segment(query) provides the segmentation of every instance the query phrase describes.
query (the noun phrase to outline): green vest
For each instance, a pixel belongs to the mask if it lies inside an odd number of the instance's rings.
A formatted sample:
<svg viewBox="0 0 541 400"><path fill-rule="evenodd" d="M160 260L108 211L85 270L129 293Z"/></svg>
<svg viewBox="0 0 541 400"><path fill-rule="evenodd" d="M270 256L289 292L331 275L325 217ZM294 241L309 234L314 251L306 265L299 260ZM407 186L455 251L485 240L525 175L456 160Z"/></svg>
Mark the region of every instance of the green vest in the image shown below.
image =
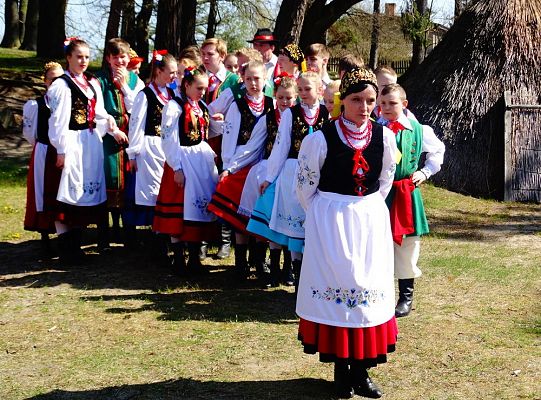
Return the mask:
<svg viewBox="0 0 541 400"><path fill-rule="evenodd" d="M422 126L419 122L410 119L413 130L406 129L399 131L396 137L397 146L402 155L401 159L396 168L394 180L397 181L410 177L419 167L419 162L422 150L423 130ZM414 224L415 231L410 236L418 236L429 233L429 229L422 198L419 188L415 188L411 193L412 201ZM393 186L386 199L386 203L390 209L391 207L395 194L395 190Z"/></svg>
<svg viewBox="0 0 541 400"><path fill-rule="evenodd" d="M124 185L124 164L126 160L124 153L113 137L107 134L103 137L104 159L104 167L107 191L118 191L123 189ZM103 94L105 110L114 117L118 127L123 129L127 134L128 122L126 117L127 113L123 111L124 105L121 101L120 91L115 87L109 67L98 72L96 76L101 86ZM130 70L127 82L130 89L135 89L138 81L137 75ZM116 206L116 204L110 204L110 206ZM109 197L112 194L108 193Z"/></svg>

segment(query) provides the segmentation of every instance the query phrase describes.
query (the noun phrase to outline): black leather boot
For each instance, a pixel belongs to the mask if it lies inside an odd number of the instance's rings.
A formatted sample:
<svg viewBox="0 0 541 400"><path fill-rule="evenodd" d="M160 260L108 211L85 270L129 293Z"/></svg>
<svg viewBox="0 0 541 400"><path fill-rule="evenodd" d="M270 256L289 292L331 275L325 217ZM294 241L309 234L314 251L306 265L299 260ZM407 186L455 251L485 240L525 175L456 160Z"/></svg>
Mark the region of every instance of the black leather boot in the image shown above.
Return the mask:
<svg viewBox="0 0 541 400"><path fill-rule="evenodd" d="M151 262L160 267L166 268L170 265L171 261L168 255L168 248L169 236L164 234L152 233L151 242L151 248L149 254L151 258Z"/></svg>
<svg viewBox="0 0 541 400"><path fill-rule="evenodd" d="M301 270L302 262L302 260L292 260L292 265L294 277L295 293L299 292L298 291L299 282Z"/></svg>
<svg viewBox="0 0 541 400"><path fill-rule="evenodd" d="M240 278L244 280L248 278L249 274L249 267L246 256L247 256L247 251L248 245L244 244L235 244L235 268L236 272Z"/></svg>
<svg viewBox="0 0 541 400"><path fill-rule="evenodd" d="M137 231L136 226L132 225L124 225L123 227L124 239L124 247L131 251L137 250L141 250L137 239Z"/></svg>
<svg viewBox="0 0 541 400"><path fill-rule="evenodd" d="M283 260L282 278L282 282L287 286L294 286L295 284L295 278L294 276L290 251L285 248L283 250L283 254L284 262Z"/></svg>
<svg viewBox="0 0 541 400"><path fill-rule="evenodd" d="M187 268L190 273L197 274L205 274L209 272L202 264L199 257L200 249L200 242L190 242L187 244L188 250L188 259Z"/></svg>
<svg viewBox="0 0 541 400"><path fill-rule="evenodd" d="M102 253L110 252L111 250L109 238L109 227L108 220L104 221L100 221L97 225L97 232L98 236L97 243L98 252L101 254Z"/></svg>
<svg viewBox="0 0 541 400"><path fill-rule="evenodd" d="M395 316L398 318L407 316L411 312L412 306L413 297L414 289L414 279L398 279L399 294L399 298L397 304L395 308Z"/></svg>
<svg viewBox="0 0 541 400"><path fill-rule="evenodd" d="M59 261L63 264L71 264L73 260L72 245L71 235L71 231L69 231L58 235L57 239L58 241Z"/></svg>
<svg viewBox="0 0 541 400"><path fill-rule="evenodd" d="M231 244L231 240L232 230L228 224L223 223L221 226L221 235L220 246L216 256L217 259L224 259L230 257Z"/></svg>
<svg viewBox="0 0 541 400"><path fill-rule="evenodd" d="M49 237L48 233L45 233L41 232L40 247L40 257L38 257L42 260L49 260L55 256L55 253L52 247L50 238Z"/></svg>
<svg viewBox="0 0 541 400"><path fill-rule="evenodd" d="M82 248L81 249L82 243L82 228L73 228L70 232L70 236L71 242L70 246L72 255L72 260L75 264L79 264L83 263L85 255L86 255Z"/></svg>
<svg viewBox="0 0 541 400"><path fill-rule="evenodd" d="M367 369L358 364L354 362L351 367L351 381L353 388L355 394L365 397L370 398L378 398L382 397L383 393L379 387L372 381L368 374Z"/></svg>
<svg viewBox="0 0 541 400"><path fill-rule="evenodd" d="M270 249L270 287L279 287L280 283L280 261L281 249Z"/></svg>
<svg viewBox="0 0 541 400"><path fill-rule="evenodd" d="M187 276L188 274L185 258L184 251L184 247L182 242L177 242L175 243L171 243L170 246L173 252L173 260L171 265L173 269L173 274L180 276Z"/></svg>
<svg viewBox="0 0 541 400"><path fill-rule="evenodd" d="M347 361L340 360L334 363L334 385L335 393L337 397L343 399L343 398L348 399L353 397L354 391L351 383L349 367Z"/></svg>
<svg viewBox="0 0 541 400"><path fill-rule="evenodd" d="M268 246L266 242L257 242L251 247L250 251L254 250L254 262L256 270L256 275L258 279L262 282L262 287L270 287L270 272L269 268L266 263L266 252Z"/></svg>

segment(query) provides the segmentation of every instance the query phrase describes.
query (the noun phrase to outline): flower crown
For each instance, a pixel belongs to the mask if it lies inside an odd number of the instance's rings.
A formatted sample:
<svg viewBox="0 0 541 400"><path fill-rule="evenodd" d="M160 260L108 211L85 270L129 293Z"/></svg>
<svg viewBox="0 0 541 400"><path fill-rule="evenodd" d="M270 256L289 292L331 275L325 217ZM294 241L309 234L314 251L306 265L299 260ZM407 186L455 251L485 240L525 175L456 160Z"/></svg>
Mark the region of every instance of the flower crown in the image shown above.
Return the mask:
<svg viewBox="0 0 541 400"><path fill-rule="evenodd" d="M69 37L65 39L63 43L64 49L65 51L68 46L69 46L71 42L78 40L80 40L80 38L75 36L73 37Z"/></svg>
<svg viewBox="0 0 541 400"><path fill-rule="evenodd" d="M184 69L184 73L183 74L184 78L194 77L199 74L201 73L199 69L194 66L189 66Z"/></svg>
<svg viewBox="0 0 541 400"><path fill-rule="evenodd" d="M274 82L275 87L277 87L281 85L282 79L286 77L289 78L294 78L293 75L286 73L288 72L283 71L273 80Z"/></svg>

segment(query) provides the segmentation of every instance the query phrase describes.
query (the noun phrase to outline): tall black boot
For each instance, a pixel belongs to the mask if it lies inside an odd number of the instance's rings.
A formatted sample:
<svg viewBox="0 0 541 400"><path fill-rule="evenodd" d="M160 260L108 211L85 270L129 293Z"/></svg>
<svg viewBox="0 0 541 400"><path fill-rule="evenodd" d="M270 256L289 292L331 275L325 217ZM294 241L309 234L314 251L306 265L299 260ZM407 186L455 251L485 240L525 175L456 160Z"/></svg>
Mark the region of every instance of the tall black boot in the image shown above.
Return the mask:
<svg viewBox="0 0 541 400"><path fill-rule="evenodd" d="M49 260L54 257L54 253L48 233L41 232L40 247L40 259L43 260Z"/></svg>
<svg viewBox="0 0 541 400"><path fill-rule="evenodd" d="M97 229L98 237L97 242L98 252L101 253L112 251L111 250L109 238L109 227L108 220L101 220L97 225Z"/></svg>
<svg viewBox="0 0 541 400"><path fill-rule="evenodd" d="M360 363L353 362L351 369L351 381L355 394L365 397L370 398L378 398L382 397L383 393L379 387L372 381L368 374L367 369L363 367Z"/></svg>
<svg viewBox="0 0 541 400"><path fill-rule="evenodd" d="M279 287L280 283L280 261L281 249L270 249L270 287Z"/></svg>
<svg viewBox="0 0 541 400"><path fill-rule="evenodd" d="M81 248L82 244L82 228L74 228L70 231L71 247L72 257L72 261L77 264L81 264L84 261L85 253Z"/></svg>
<svg viewBox="0 0 541 400"><path fill-rule="evenodd" d="M298 291L300 276L301 270L302 260L293 260L292 262L292 266L294 275L295 293L299 292Z"/></svg>
<svg viewBox="0 0 541 400"><path fill-rule="evenodd" d="M71 235L72 237L71 231L68 231L57 236L58 243L59 259L62 264L71 264L73 261L72 242Z"/></svg>
<svg viewBox="0 0 541 400"><path fill-rule="evenodd" d="M266 252L268 246L266 242L255 242L253 246L250 248L250 252L254 249L254 260L256 271L256 275L259 281L262 282L262 286L267 288L271 286L270 281L270 271L266 263Z"/></svg>
<svg viewBox="0 0 541 400"><path fill-rule="evenodd" d="M335 393L338 398L343 398L348 399L353 397L354 392L350 378L350 374L348 362L345 360L337 360L334 365L334 383Z"/></svg>
<svg viewBox="0 0 541 400"><path fill-rule="evenodd" d="M240 278L244 280L248 278L249 274L249 266L246 258L248 245L244 244L235 244L235 268L236 272Z"/></svg>
<svg viewBox="0 0 541 400"><path fill-rule="evenodd" d="M151 261L156 265L160 267L168 267L171 261L168 255L168 248L169 236L164 234L152 233L151 246L150 253Z"/></svg>
<svg viewBox="0 0 541 400"><path fill-rule="evenodd" d="M120 220L121 215L120 210L121 209L117 207L112 209L111 208L112 228L112 239L114 243L121 243Z"/></svg>
<svg viewBox="0 0 541 400"><path fill-rule="evenodd" d="M190 273L199 274L204 274L209 272L202 264L199 257L200 249L200 242L190 242L187 244L188 250L188 259L187 268Z"/></svg>
<svg viewBox="0 0 541 400"><path fill-rule="evenodd" d="M223 222L221 226L221 231L220 246L216 256L217 259L224 259L229 257L231 248L231 241L232 231L229 225Z"/></svg>
<svg viewBox="0 0 541 400"><path fill-rule="evenodd" d="M185 258L184 251L184 246L182 242L177 242L169 244L173 252L173 261L171 265L173 268L173 274L180 276L187 276L188 274Z"/></svg>
<svg viewBox="0 0 541 400"><path fill-rule="evenodd" d="M411 312L412 306L413 297L414 289L414 278L410 279L398 279L399 294L399 298L397 304L395 308L395 316L398 318L407 316Z"/></svg>
<svg viewBox="0 0 541 400"><path fill-rule="evenodd" d="M283 254L284 262L283 260L282 282L287 286L294 286L295 284L295 279L293 271L291 255L290 251L288 251L285 247L283 250Z"/></svg>
<svg viewBox="0 0 541 400"><path fill-rule="evenodd" d="M137 234L137 230L135 225L125 225L123 226L124 238L124 247L131 251L136 250L140 250L140 246L138 246Z"/></svg>

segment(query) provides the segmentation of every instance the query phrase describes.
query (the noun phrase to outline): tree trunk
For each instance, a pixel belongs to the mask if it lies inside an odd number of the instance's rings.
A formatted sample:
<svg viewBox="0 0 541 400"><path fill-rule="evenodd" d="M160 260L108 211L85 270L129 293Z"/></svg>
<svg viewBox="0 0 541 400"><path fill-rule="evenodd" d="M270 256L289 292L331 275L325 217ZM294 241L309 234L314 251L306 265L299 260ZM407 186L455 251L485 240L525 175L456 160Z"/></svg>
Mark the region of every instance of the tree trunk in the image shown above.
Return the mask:
<svg viewBox="0 0 541 400"><path fill-rule="evenodd" d="M37 56L43 58L64 58L64 52L63 43L66 37L65 28L65 20L67 0L48 0L39 2L39 16L38 29L37 52Z"/></svg>
<svg viewBox="0 0 541 400"><path fill-rule="evenodd" d="M172 55L177 55L179 51L180 41L180 24L182 17L183 2L180 0L159 0L157 13L157 17L155 39L155 49L167 49Z"/></svg>
<svg viewBox="0 0 541 400"><path fill-rule="evenodd" d="M135 5L135 0L124 0L123 4L122 15L122 21L120 33L120 37L127 41L132 46L134 46L136 41L136 35L135 28L136 24Z"/></svg>
<svg viewBox="0 0 541 400"><path fill-rule="evenodd" d="M374 0L373 11L373 22L371 38L371 46L370 51L369 66L371 69L375 69L378 63L379 33L380 35L380 0Z"/></svg>
<svg viewBox="0 0 541 400"><path fill-rule="evenodd" d="M182 7L182 13L180 21L181 25L180 30L179 46L175 55L179 54L181 50L189 46L197 44L195 37L196 24L197 6L197 0L184 0Z"/></svg>
<svg viewBox="0 0 541 400"><path fill-rule="evenodd" d="M419 39L415 39L417 40L413 40L412 53L412 59L410 69L414 68L421 64L424 59L425 54L422 41ZM415 0L415 4L420 15L424 15L427 11L427 0Z"/></svg>
<svg viewBox="0 0 541 400"><path fill-rule="evenodd" d="M19 15L18 19L19 27L19 40L21 43L24 41L26 26L26 18L28 6L28 0L19 0L19 10L18 15Z"/></svg>
<svg viewBox="0 0 541 400"><path fill-rule="evenodd" d="M147 62L149 51L149 39L150 35L149 22L152 15L153 8L154 4L153 0L143 0L139 13L137 14L135 26L135 42L133 47L140 57L143 57Z"/></svg>
<svg viewBox="0 0 541 400"><path fill-rule="evenodd" d="M310 44L315 42L326 44L326 31L343 15L354 5L362 0L333 0L327 3L327 0L314 0L308 9L305 16L299 41L300 48L305 48Z"/></svg>
<svg viewBox="0 0 541 400"><path fill-rule="evenodd" d="M122 9L124 1L122 0L111 0L110 4L110 8L108 20L106 28L105 39L105 46L109 40L113 38L117 38L119 36L120 18L121 20Z"/></svg>
<svg viewBox="0 0 541 400"><path fill-rule="evenodd" d="M16 0L5 0L5 14L4 18L5 24L5 29L4 34L0 47L7 48L17 48L20 46L19 31L19 14L18 1Z"/></svg>
<svg viewBox="0 0 541 400"><path fill-rule="evenodd" d="M24 39L20 48L23 50L30 50L35 51L37 48L37 35L38 31L39 9L39 0L28 0L28 6L26 15L25 28L25 32Z"/></svg>
<svg viewBox="0 0 541 400"><path fill-rule="evenodd" d="M274 33L275 37L278 41L278 47L282 47L288 44L293 43L298 44L300 39L302 29L306 13L309 8L314 2L314 0L283 0L276 20Z"/></svg>
<svg viewBox="0 0 541 400"><path fill-rule="evenodd" d="M207 26L206 39L212 38L215 37L217 24L216 18L217 16L217 0L210 0L209 11Z"/></svg>

